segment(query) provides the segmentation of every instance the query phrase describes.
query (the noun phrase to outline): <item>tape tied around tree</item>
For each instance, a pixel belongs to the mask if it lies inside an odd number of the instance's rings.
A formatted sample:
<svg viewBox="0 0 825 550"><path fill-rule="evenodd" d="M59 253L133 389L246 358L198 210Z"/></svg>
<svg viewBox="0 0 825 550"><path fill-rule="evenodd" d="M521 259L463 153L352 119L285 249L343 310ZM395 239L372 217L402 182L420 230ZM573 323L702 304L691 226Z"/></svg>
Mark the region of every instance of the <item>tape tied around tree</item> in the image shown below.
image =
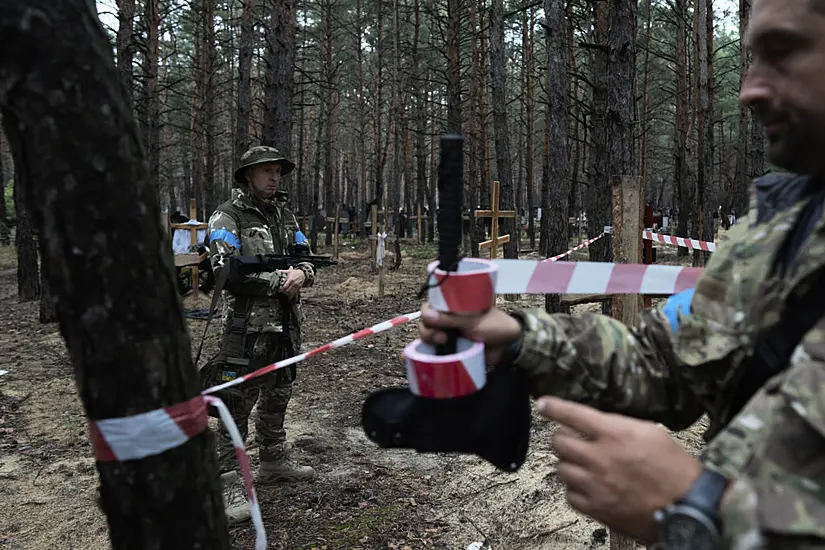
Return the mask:
<svg viewBox="0 0 825 550"><path fill-rule="evenodd" d="M231 438L244 482L251 513L256 532L256 550L266 550L266 536L259 505L254 490L252 473L242 437L229 411L220 399L213 396L199 395L187 401L159 409L124 417L88 421L89 436L94 456L98 462L130 461L158 455L181 446L208 428L207 403L216 407Z"/></svg>
<svg viewBox="0 0 825 550"><path fill-rule="evenodd" d="M435 347L417 339L405 347L404 355L409 386L412 393L421 397L441 399L462 397L480 390L486 384L486 364L483 344L458 337L456 354L438 355ZM438 268L438 261L428 265L428 299L431 306L438 311L456 313L481 313L495 307L498 267L494 262L483 259L472 258L460 260L457 271L446 272Z"/></svg>

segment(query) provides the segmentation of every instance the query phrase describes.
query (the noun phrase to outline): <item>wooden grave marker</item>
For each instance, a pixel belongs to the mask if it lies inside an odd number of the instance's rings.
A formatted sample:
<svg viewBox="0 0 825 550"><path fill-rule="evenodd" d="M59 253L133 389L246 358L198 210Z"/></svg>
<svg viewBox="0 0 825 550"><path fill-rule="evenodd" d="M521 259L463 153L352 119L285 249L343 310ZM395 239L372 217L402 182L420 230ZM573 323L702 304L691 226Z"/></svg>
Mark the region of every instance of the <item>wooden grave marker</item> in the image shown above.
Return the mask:
<svg viewBox="0 0 825 550"><path fill-rule="evenodd" d="M491 240L486 241L479 243L479 250L490 249L490 258L497 258L497 249L510 241L510 234L498 236L498 222L499 218L516 218L516 210L499 210L499 199L500 183L494 180L492 190L492 199L491 204L492 210L475 210L475 218L483 218L487 217L492 218L491 236Z"/></svg>

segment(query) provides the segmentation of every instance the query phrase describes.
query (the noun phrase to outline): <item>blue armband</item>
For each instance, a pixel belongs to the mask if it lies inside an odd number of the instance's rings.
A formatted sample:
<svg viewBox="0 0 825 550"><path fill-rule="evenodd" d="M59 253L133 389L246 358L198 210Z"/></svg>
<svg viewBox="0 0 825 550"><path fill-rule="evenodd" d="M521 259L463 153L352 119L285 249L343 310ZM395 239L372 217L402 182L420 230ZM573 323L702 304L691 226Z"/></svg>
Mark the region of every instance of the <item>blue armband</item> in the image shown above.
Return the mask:
<svg viewBox="0 0 825 550"><path fill-rule="evenodd" d="M295 236L295 244L297 245L301 245L306 244L308 240L306 236L304 235L300 229L297 229Z"/></svg>
<svg viewBox="0 0 825 550"><path fill-rule="evenodd" d="M691 302L696 288L692 288L671 296L666 302L663 308L663 312L669 320L674 335L678 328L678 311L685 315L690 315Z"/></svg>
<svg viewBox="0 0 825 550"><path fill-rule="evenodd" d="M214 231L210 236L210 242L217 240L223 240L240 251L241 245L237 237L233 233L229 231L224 228Z"/></svg>

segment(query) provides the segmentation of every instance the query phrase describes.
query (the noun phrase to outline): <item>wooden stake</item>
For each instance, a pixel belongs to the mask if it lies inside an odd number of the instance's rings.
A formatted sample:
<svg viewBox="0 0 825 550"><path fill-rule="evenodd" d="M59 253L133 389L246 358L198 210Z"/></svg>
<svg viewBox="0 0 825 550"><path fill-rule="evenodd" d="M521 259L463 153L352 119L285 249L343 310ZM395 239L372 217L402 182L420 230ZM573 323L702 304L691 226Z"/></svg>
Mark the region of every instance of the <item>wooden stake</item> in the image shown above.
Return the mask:
<svg viewBox="0 0 825 550"><path fill-rule="evenodd" d="M422 216L421 207L419 203L417 206L417 237L420 244L424 242L422 234Z"/></svg>
<svg viewBox="0 0 825 550"><path fill-rule="evenodd" d="M340 204L336 206L334 228L334 258L338 259L339 255L339 243L340 237L339 232L340 210Z"/></svg>
<svg viewBox="0 0 825 550"><path fill-rule="evenodd" d="M384 294L384 286L385 288L384 279L384 275L385 271L384 264L384 257L382 260L378 268L379 270L379 281L378 294L379 298L383 298ZM381 230L382 235L384 233L386 228L386 224L382 224L383 226ZM385 239L385 258L386 256L386 237ZM377 240L376 245L377 247Z"/></svg>
<svg viewBox="0 0 825 550"><path fill-rule="evenodd" d="M371 208L371 236L372 242L371 246L372 256L373 269L377 269L377 205L373 204Z"/></svg>
<svg viewBox="0 0 825 550"><path fill-rule="evenodd" d="M634 176L615 176L613 180L613 247L614 263L641 263L641 257L641 179ZM627 325L634 325L642 306L642 301L640 295L628 294L613 297L612 316ZM609 550L633 550L637 547L635 541L611 531L609 535Z"/></svg>

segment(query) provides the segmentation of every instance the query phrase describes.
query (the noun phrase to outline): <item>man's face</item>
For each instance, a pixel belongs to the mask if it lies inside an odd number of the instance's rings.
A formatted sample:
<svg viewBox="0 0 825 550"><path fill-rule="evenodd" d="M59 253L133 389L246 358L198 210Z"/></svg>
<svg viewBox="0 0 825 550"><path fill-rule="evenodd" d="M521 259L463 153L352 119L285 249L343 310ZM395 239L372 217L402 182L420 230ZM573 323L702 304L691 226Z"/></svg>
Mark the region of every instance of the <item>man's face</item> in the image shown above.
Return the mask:
<svg viewBox="0 0 825 550"><path fill-rule="evenodd" d="M247 179L254 193L259 197L263 199L270 199L274 196L278 189L281 175L282 165L277 162L268 162L263 164L253 165L247 169Z"/></svg>
<svg viewBox="0 0 825 550"><path fill-rule="evenodd" d="M753 0L751 18L744 42L752 54L752 64L740 91L740 103L750 106L765 128L769 142L768 153L772 162L790 171L825 175L825 17L811 8L810 2L819 0Z"/></svg>

